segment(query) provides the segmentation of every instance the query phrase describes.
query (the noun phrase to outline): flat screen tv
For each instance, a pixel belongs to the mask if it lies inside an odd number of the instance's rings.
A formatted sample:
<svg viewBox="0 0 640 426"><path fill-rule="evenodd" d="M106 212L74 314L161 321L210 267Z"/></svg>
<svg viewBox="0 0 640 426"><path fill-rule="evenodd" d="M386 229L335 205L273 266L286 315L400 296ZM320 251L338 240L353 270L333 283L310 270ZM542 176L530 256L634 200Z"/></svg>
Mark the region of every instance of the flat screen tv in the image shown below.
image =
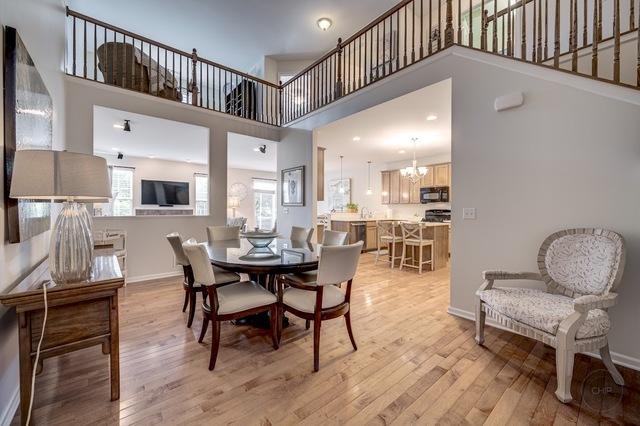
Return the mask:
<svg viewBox="0 0 640 426"><path fill-rule="evenodd" d="M149 180L141 180L141 204L146 205L172 206L175 205L189 205L189 182L180 182Z"/></svg>

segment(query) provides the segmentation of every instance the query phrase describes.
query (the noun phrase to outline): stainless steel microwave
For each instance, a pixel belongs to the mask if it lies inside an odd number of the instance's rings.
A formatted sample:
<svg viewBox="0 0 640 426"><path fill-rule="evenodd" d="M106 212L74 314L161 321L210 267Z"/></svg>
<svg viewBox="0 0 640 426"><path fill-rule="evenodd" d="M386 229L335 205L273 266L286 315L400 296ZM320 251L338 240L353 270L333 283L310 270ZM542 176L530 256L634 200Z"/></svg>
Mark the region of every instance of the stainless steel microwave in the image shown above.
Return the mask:
<svg viewBox="0 0 640 426"><path fill-rule="evenodd" d="M440 203L449 202L449 187L424 187L420 189L420 201L422 204L433 203Z"/></svg>

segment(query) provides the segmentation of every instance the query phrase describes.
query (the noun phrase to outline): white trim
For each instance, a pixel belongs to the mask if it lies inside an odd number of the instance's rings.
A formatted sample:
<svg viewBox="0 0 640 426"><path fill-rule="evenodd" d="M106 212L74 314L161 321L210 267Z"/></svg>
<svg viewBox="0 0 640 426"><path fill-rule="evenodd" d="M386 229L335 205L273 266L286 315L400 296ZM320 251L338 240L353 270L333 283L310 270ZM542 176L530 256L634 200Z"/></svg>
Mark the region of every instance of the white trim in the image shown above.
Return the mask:
<svg viewBox="0 0 640 426"><path fill-rule="evenodd" d="M20 400L19 395L19 384L15 389L13 393L6 406L4 407L0 416L0 426L9 426L11 423L18 409Z"/></svg>
<svg viewBox="0 0 640 426"><path fill-rule="evenodd" d="M174 271L156 274L141 275L139 276L127 277L127 284L135 283L140 282L165 278L176 277L181 276L184 272L176 270Z"/></svg>
<svg viewBox="0 0 640 426"><path fill-rule="evenodd" d="M640 359L632 357L626 355L611 351L611 355L614 363L640 372ZM448 313L455 316L473 321L475 321L475 313L450 306L446 309ZM503 330L509 331L515 333L515 331L501 325L494 320L487 317L486 320L486 325ZM600 355L592 352L583 352L587 355L599 359L601 359Z"/></svg>

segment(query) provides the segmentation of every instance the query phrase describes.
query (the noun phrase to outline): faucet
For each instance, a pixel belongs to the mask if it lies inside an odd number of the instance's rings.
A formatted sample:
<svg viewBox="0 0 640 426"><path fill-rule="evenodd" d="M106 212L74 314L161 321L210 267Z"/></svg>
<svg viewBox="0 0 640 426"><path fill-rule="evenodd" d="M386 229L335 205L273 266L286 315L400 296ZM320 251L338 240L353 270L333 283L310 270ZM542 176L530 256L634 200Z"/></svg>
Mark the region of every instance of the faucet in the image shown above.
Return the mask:
<svg viewBox="0 0 640 426"><path fill-rule="evenodd" d="M371 215L371 211L366 207L362 207L361 209L360 216L362 218L366 218L367 216L367 215ZM367 213L365 215L365 208L367 211Z"/></svg>

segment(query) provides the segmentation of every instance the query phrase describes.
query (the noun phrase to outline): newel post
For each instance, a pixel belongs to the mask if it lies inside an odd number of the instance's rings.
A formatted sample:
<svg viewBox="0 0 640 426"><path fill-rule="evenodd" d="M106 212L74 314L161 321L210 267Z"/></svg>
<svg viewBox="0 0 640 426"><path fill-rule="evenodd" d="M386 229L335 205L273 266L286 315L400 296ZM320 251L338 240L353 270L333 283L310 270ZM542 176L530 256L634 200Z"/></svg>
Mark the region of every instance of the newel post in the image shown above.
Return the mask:
<svg viewBox="0 0 640 426"><path fill-rule="evenodd" d="M451 47L454 43L453 15L453 0L446 0L446 17L445 38L444 36L445 44L445 48Z"/></svg>
<svg viewBox="0 0 640 426"><path fill-rule="evenodd" d="M197 76L196 69L198 60L197 49L193 48L191 57L192 63L192 76L191 81L189 85L189 90L191 93L192 98L191 101L192 105L197 106L198 104L198 91Z"/></svg>
<svg viewBox="0 0 640 426"><path fill-rule="evenodd" d="M336 64L337 66L336 75L335 98L341 97L343 92L342 87L343 87L342 74L342 39L339 37L336 49L337 51L337 60Z"/></svg>

